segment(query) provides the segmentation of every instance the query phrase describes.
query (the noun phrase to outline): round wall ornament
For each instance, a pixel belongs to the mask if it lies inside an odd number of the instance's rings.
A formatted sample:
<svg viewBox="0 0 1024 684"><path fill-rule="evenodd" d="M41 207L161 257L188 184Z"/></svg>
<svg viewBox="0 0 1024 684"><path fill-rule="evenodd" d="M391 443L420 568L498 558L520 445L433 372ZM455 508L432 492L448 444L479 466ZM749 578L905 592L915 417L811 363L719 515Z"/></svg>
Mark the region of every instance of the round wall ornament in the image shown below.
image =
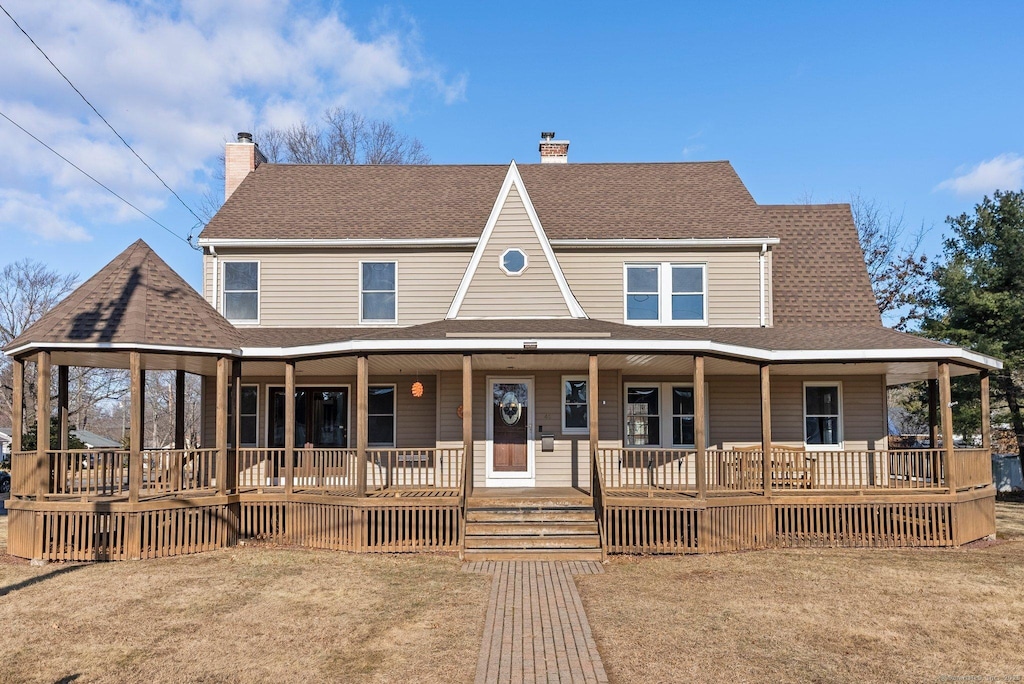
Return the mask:
<svg viewBox="0 0 1024 684"><path fill-rule="evenodd" d="M414 398L421 398L424 394L424 387L421 382L417 380L412 384L411 389L411 393Z"/></svg>

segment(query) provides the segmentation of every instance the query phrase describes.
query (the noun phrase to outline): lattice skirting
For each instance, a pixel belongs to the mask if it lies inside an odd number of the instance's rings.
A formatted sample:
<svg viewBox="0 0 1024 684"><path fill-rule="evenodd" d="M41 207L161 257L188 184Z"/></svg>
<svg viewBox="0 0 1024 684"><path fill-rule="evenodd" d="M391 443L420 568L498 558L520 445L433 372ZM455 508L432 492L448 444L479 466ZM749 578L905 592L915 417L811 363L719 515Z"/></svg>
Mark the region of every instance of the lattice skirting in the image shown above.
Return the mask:
<svg viewBox="0 0 1024 684"><path fill-rule="evenodd" d="M607 552L613 553L687 554L780 548L821 547L869 547L880 548L957 546L995 534L994 496L994 492L973 499L949 501L858 502L854 501L812 502L790 501L699 506L673 506L658 502L644 503L634 500L622 504L606 502L602 519Z"/></svg>

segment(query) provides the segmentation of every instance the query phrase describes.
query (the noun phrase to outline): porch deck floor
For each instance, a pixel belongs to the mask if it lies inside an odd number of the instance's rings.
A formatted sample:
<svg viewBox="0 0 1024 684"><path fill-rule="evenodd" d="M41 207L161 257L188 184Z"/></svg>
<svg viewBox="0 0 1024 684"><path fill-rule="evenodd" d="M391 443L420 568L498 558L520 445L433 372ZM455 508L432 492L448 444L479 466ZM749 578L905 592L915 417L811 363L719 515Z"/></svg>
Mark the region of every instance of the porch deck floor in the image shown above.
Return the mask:
<svg viewBox="0 0 1024 684"><path fill-rule="evenodd" d="M490 573L494 575L475 681L479 684L497 682L609 682L576 586L572 576L578 574L602 574L604 568L596 562L520 562L470 562L463 565L464 572Z"/></svg>

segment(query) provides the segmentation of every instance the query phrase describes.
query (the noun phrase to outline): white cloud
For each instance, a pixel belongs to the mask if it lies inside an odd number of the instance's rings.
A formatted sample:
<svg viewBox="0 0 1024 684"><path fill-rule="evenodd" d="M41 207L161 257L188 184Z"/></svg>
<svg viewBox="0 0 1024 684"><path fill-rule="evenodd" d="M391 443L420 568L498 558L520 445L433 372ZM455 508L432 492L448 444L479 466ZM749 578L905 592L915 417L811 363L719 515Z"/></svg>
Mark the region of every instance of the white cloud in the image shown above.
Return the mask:
<svg viewBox="0 0 1024 684"><path fill-rule="evenodd" d="M0 189L0 233L9 230L18 230L33 234L46 240L66 242L80 242L93 239L84 228L61 217L48 206L45 201L37 195L20 191Z"/></svg>
<svg viewBox="0 0 1024 684"><path fill-rule="evenodd" d="M938 184L935 190L948 190L960 196L971 197L988 194L996 190L1015 190L1024 187L1024 156L1014 153L1004 153L990 160L984 161L969 169L961 168L957 170L959 174Z"/></svg>
<svg viewBox="0 0 1024 684"><path fill-rule="evenodd" d="M424 54L418 31L411 18L388 25L373 25L363 32L345 22L336 12L312 8L308 3L261 0L240 3L223 0L146 1L76 0L42 3L36 0L10 0L4 5L69 77L170 185L179 191L200 191L225 142L240 130L292 124L299 118L316 119L328 105L355 108L372 117L403 112L412 97L430 98L450 104L464 97L466 75L450 77ZM0 17L0 109L107 185L149 212L177 203L96 117L6 17ZM52 217L69 216L84 208L97 211L96 220L121 221L132 216L117 201L4 121L0 120L0 149L4 149L5 163L0 169L0 186L36 197L36 207L49 207ZM52 221L36 233L78 240L73 229L61 231Z"/></svg>

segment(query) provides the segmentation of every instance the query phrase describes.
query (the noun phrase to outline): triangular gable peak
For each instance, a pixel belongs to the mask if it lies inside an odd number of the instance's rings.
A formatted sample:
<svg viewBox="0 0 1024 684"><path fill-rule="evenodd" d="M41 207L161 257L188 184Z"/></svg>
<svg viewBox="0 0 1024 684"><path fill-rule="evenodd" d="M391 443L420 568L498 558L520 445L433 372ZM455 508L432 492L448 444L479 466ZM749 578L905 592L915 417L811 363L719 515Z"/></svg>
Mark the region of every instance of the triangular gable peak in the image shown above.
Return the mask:
<svg viewBox="0 0 1024 684"><path fill-rule="evenodd" d="M588 318L570 289L514 161L510 165L502 186L447 315L446 319L513 318Z"/></svg>

